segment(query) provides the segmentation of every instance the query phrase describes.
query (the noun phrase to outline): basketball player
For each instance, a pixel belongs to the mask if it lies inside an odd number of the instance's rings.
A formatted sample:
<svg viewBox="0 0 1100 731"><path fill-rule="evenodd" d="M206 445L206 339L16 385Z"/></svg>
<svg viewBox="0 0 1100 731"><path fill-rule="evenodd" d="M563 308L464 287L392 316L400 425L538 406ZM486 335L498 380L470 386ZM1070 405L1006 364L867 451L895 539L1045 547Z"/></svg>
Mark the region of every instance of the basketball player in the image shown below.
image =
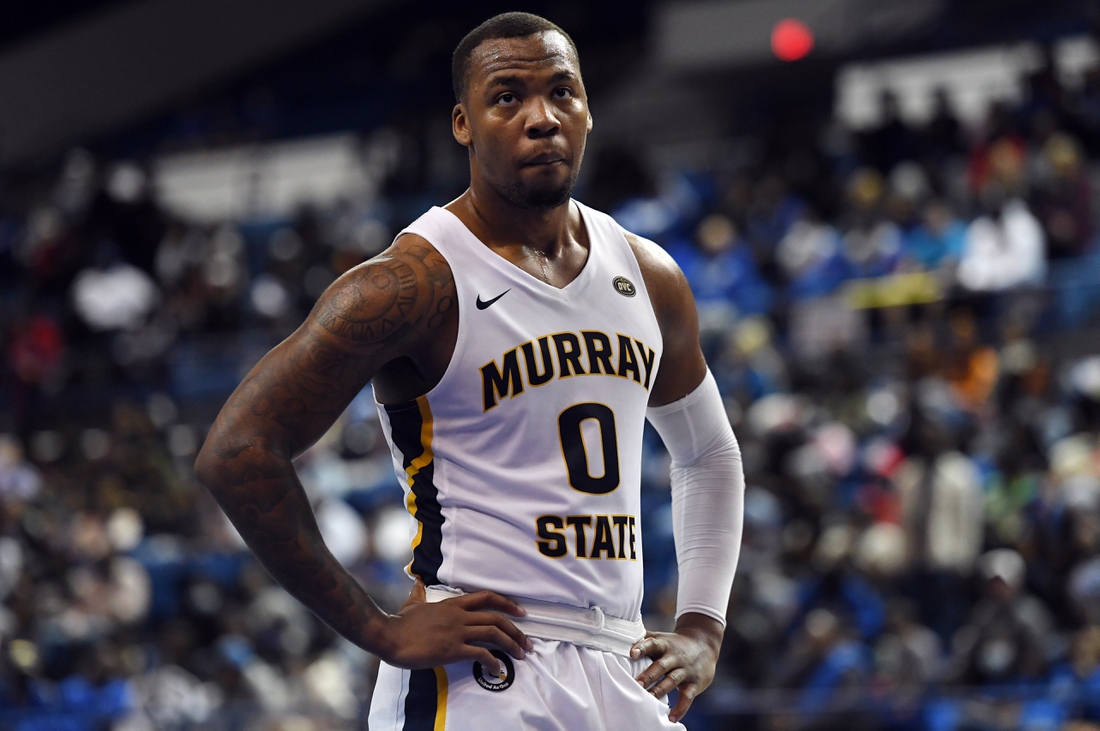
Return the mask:
<svg viewBox="0 0 1100 731"><path fill-rule="evenodd" d="M743 488L739 450L699 347L695 306L683 274L658 246L623 231L611 218L570 199L592 123L575 47L563 30L537 16L512 12L489 20L462 40L454 55L453 136L470 151L471 183L462 197L417 219L379 256L346 273L324 293L302 327L260 361L224 406L197 460L196 470L259 559L282 585L336 631L383 660L370 713L370 729L672 729L713 678L740 541ZM414 590L397 615L385 614L326 549L291 461L320 437L369 381L411 513ZM672 453L673 514L680 574L676 627L671 633L647 633L641 623L642 561L639 482L643 423L648 416ZM675 688L680 698L670 711L666 695Z"/></svg>

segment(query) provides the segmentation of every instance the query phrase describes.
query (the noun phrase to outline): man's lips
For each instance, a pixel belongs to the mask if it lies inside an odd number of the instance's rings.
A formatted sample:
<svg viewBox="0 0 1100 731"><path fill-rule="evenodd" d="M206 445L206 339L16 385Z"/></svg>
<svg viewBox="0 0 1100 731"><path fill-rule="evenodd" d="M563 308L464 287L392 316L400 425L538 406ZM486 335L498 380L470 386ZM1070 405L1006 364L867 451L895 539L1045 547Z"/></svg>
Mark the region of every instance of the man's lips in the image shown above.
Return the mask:
<svg viewBox="0 0 1100 731"><path fill-rule="evenodd" d="M523 166L546 166L564 162L564 157L558 153L544 153L528 158L522 162Z"/></svg>

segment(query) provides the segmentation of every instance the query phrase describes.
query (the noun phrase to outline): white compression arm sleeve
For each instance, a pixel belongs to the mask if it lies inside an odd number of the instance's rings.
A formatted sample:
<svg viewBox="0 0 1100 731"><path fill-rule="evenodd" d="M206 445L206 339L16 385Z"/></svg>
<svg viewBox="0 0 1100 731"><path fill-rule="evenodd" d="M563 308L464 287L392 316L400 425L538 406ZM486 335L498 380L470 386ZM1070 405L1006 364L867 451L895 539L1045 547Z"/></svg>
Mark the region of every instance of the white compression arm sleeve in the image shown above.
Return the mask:
<svg viewBox="0 0 1100 731"><path fill-rule="evenodd" d="M703 382L692 392L676 402L647 409L647 417L661 437L672 458L671 473L673 524L679 574L676 619L687 612L698 612L724 623L742 538L745 487L739 446L731 428L716 382L709 369Z"/></svg>

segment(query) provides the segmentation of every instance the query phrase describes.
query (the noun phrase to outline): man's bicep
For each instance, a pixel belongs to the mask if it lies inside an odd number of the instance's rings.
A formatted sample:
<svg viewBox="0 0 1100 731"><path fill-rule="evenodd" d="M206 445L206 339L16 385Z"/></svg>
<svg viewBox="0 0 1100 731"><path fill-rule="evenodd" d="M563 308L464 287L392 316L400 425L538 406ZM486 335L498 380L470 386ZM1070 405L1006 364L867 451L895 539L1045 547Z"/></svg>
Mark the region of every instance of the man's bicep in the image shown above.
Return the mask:
<svg viewBox="0 0 1100 731"><path fill-rule="evenodd" d="M700 346L697 317L693 302L691 298L682 312L671 317L669 327L662 327L664 345L659 368L649 400L649 406L659 406L679 400L696 389L705 377L707 365Z"/></svg>
<svg viewBox="0 0 1100 731"><path fill-rule="evenodd" d="M339 343L311 317L301 328L270 352L251 370L223 407L210 438L219 456L229 457L248 446L260 446L292 459L313 444L332 424L371 377L370 360L365 353L357 355Z"/></svg>
<svg viewBox="0 0 1100 731"><path fill-rule="evenodd" d="M292 458L309 447L328 429L355 396L384 364L399 356L412 354L430 330L431 315L438 312L453 283L442 257L422 239L406 236L384 253L344 274L324 292L301 327L257 364L232 395L219 416L212 434L219 452L233 452L261 437L266 448Z"/></svg>

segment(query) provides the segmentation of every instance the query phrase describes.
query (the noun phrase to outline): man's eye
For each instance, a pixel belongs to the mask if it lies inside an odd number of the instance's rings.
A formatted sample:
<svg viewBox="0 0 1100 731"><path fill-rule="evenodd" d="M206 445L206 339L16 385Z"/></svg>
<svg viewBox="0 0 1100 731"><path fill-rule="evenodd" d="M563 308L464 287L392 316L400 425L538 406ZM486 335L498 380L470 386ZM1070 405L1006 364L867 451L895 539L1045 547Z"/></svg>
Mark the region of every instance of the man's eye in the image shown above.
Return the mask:
<svg viewBox="0 0 1100 731"><path fill-rule="evenodd" d="M516 98L514 94L509 93L505 93L500 95L497 99L497 103L507 104L511 104L515 102Z"/></svg>
<svg viewBox="0 0 1100 731"><path fill-rule="evenodd" d="M553 93L556 98L563 99L571 98L573 94L572 90L567 87L561 87L556 89Z"/></svg>

